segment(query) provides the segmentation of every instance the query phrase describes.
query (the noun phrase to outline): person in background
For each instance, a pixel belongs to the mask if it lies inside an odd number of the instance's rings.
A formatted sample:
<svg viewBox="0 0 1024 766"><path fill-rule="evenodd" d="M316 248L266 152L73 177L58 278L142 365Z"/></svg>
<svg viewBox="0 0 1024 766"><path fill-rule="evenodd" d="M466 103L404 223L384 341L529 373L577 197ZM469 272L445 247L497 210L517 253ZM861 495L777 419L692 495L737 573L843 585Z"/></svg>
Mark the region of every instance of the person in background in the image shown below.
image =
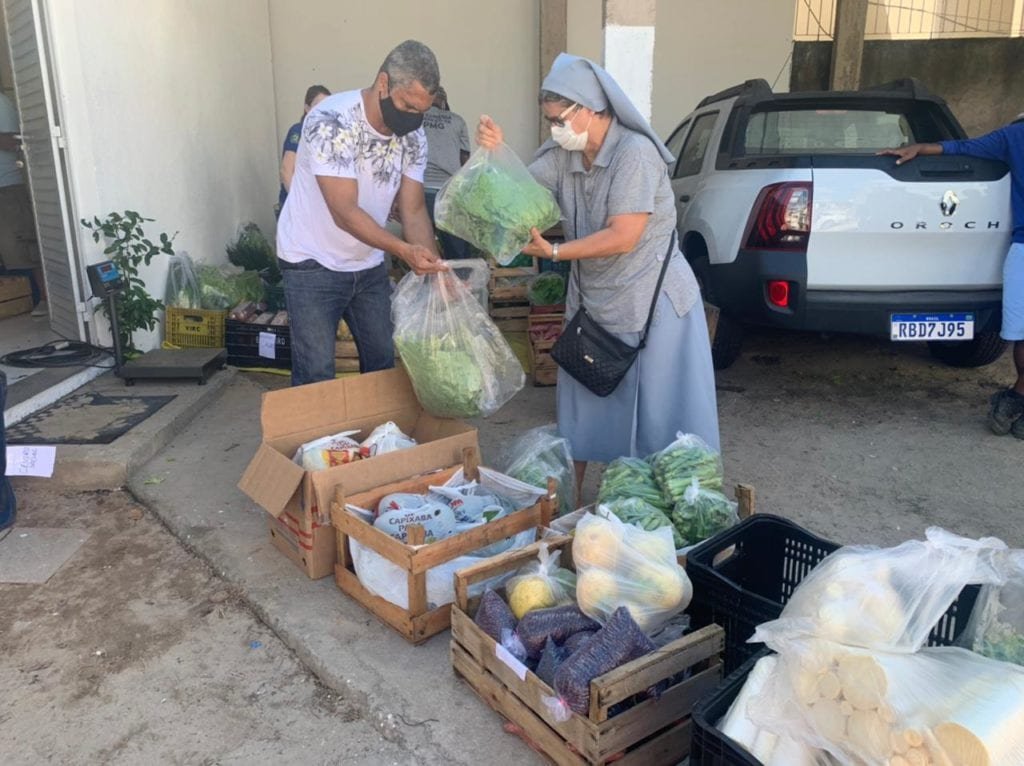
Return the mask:
<svg viewBox="0 0 1024 766"><path fill-rule="evenodd" d="M1009 433L1024 441L1024 112L1010 124L975 139L943 141L939 143L915 144L900 148L885 150L879 154L897 156L897 164L908 162L920 155L951 154L998 160L1008 165L1011 179L1011 203L1013 222L1012 242L1004 263L1003 282L1003 307L1001 336L1005 340L1013 343L1013 354L1017 377L1013 385L993 395L988 418L989 427L997 436Z"/></svg>
<svg viewBox="0 0 1024 766"><path fill-rule="evenodd" d="M280 185L278 205L278 215L283 207L290 188L295 168L295 161L303 123L310 110L331 94L329 90L323 85L311 85L306 92L304 102L304 110L302 119L289 128L283 145L280 172Z"/></svg>
<svg viewBox="0 0 1024 766"><path fill-rule="evenodd" d="M388 54L369 88L330 95L310 111L303 124L288 201L281 212L277 233L277 248L289 316L292 352L292 385L332 379L335 375L335 338L339 321L344 318L356 343L362 372L390 369L395 363L391 311L391 286L386 252L404 260L416 274L436 273L448 268L440 258L424 199L423 174L427 159L426 137L422 128L423 116L431 106L440 81L437 59L426 45L409 39ZM395 200L402 224L402 239L386 230L385 225Z"/></svg>
<svg viewBox="0 0 1024 766"><path fill-rule="evenodd" d="M470 148L466 123L462 117L450 110L445 89L439 86L432 106L424 116L423 126L426 134L428 149L428 157L424 177L426 202L430 219L434 222L434 210L437 193L448 179L452 177L468 159ZM466 241L438 229L437 233L445 257L452 260L470 257L470 246Z"/></svg>
<svg viewBox="0 0 1024 766"><path fill-rule="evenodd" d="M0 262L5 272L28 271L41 298L32 311L32 316L48 316L48 306L45 299L45 284L36 237L31 198L18 159L20 147L18 138L19 122L17 110L12 100L0 91Z"/></svg>
<svg viewBox="0 0 1024 766"><path fill-rule="evenodd" d="M708 329L696 278L673 238L677 224L675 201L667 170L672 155L608 72L589 60L561 53L543 81L540 96L541 113L551 128L551 139L540 147L528 171L554 194L563 214L566 242L548 242L536 228L524 254L571 263L565 316L571 317L582 307L609 332L631 346L637 346L654 298L657 306L646 344L612 395L599 397L560 368L557 383L557 420L560 434L569 440L576 465L577 487L582 487L588 461L606 463L621 456L647 456L668 446L680 432L696 434L717 451L719 444L717 401ZM478 144L491 149L504 142L501 128L484 115L477 130ZM665 257L670 258L659 294L654 296Z"/></svg>

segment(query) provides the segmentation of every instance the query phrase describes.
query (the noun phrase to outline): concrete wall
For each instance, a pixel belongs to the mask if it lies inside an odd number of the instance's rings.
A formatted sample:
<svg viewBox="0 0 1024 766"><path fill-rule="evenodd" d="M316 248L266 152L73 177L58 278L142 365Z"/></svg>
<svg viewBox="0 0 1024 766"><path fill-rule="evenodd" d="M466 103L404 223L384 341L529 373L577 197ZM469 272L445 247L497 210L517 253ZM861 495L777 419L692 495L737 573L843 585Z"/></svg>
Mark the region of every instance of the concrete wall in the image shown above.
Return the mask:
<svg viewBox="0 0 1024 766"><path fill-rule="evenodd" d="M792 0L765 0L755 3L744 0L719 0L712 4L694 0L661 0L657 3L652 125L665 138L704 96L751 78L762 77L771 82L778 78L777 89L785 90L789 82L789 65L795 9ZM568 0L568 51L601 62L604 57L602 18L602 0Z"/></svg>
<svg viewBox="0 0 1024 766"><path fill-rule="evenodd" d="M266 0L147 0L143 3L125 3L118 0L47 0L72 179L75 214L83 218L131 209L156 220L146 231L179 232L174 247L200 261L225 262L224 248L242 221L255 220L267 234L273 234L273 208L278 183L270 36ZM150 293L163 299L166 281L166 260L157 260L143 273ZM102 260L101 249L82 231L79 239L88 263ZM159 338L147 337L146 346Z"/></svg>
<svg viewBox="0 0 1024 766"><path fill-rule="evenodd" d="M1021 75L1021 63L1024 59L1024 37L921 41L869 41L865 43L861 82L865 85L874 85L904 77L915 77L948 102L952 110L970 135L978 135L1002 125L1024 110L1024 79ZM831 50L831 42L801 42L794 45L791 90L818 90L828 88Z"/></svg>
<svg viewBox="0 0 1024 766"><path fill-rule="evenodd" d="M438 58L442 78L453 110L464 117L472 133L480 113L488 113L504 127L507 142L524 155L535 150L538 116L537 98L539 45L537 0L508 0L483 5L476 0L449 0L443 4L401 0L384 4L307 0L300 5L288 0L269 0L276 96L277 136L282 141L286 129L301 116L303 95L309 84L322 83L334 92L369 86L389 50L404 39L415 38L430 46Z"/></svg>

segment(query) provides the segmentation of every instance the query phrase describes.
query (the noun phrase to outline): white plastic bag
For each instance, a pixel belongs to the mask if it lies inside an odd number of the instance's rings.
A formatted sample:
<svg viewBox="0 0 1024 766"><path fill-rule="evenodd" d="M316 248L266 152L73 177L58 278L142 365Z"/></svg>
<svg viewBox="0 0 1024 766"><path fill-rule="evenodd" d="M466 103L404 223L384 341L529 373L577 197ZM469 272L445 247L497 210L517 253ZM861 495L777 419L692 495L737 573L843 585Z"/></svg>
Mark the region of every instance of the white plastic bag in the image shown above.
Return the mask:
<svg viewBox="0 0 1024 766"><path fill-rule="evenodd" d="M624 607L644 632L653 633L674 615L686 609L693 595L692 585L685 571L677 562L671 530L666 527L648 532L622 522L613 515L599 508L598 514L584 516L577 525L572 551L577 573L577 600L582 611L602 624L608 621L617 608Z"/></svg>
<svg viewBox="0 0 1024 766"><path fill-rule="evenodd" d="M761 693L748 702L748 716L757 725L827 751L840 763L852 766L887 766L894 764L1010 765L1024 763L1024 668L991 660L959 648L929 647L913 654L876 652L814 639L797 639L780 642L780 656Z"/></svg>
<svg viewBox="0 0 1024 766"><path fill-rule="evenodd" d="M1000 582L1001 578L992 545L1003 545L993 538L976 541L954 535L938 528L929 528L925 541L911 540L893 548L861 546L844 547L825 558L797 587L778 619L758 626L751 641L763 641L778 651L778 642L792 637L806 636L889 652L915 652L926 643L929 633L966 585Z"/></svg>
<svg viewBox="0 0 1024 766"><path fill-rule="evenodd" d="M397 349L421 404L436 417L462 418L493 415L525 385L525 374L520 362L502 334L462 281L449 271L425 276L409 273L401 280L393 300L394 338Z"/></svg>
<svg viewBox="0 0 1024 766"><path fill-rule="evenodd" d="M523 433L512 442L498 460L497 465L504 473L528 484L546 491L548 478L556 479L559 502L558 515L571 513L575 504L575 480L574 465L568 441L558 434L556 425L552 424L531 429Z"/></svg>
<svg viewBox="0 0 1024 766"><path fill-rule="evenodd" d="M558 205L550 191L537 183L515 152L504 144L493 149L478 148L457 173L447 181L438 194L435 205L435 223L438 228L467 241L505 265L513 261L531 239L531 228L535 227L542 232L557 224L561 216Z"/></svg>
<svg viewBox="0 0 1024 766"><path fill-rule="evenodd" d="M307 471L314 471L323 470L334 466L346 464L362 458L361 446L352 436L358 434L359 430L350 430L311 441L301 445L293 461L299 464Z"/></svg>
<svg viewBox="0 0 1024 766"><path fill-rule="evenodd" d="M395 423L389 421L375 428L371 433L362 443L365 456L370 457L417 446L416 440L404 434Z"/></svg>

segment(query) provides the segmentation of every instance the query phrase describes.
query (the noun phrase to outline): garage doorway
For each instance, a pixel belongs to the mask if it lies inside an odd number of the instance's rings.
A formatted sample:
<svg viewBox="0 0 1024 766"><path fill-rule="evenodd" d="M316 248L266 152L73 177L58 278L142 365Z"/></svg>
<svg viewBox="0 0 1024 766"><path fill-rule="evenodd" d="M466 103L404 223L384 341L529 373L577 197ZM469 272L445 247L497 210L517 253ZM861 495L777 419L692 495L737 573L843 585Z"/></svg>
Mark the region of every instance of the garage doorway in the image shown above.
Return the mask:
<svg viewBox="0 0 1024 766"><path fill-rule="evenodd" d="M16 165L21 172L32 218L18 231L12 253L0 253L0 356L60 340L88 341L83 273L75 235L78 225L72 209L57 88L50 63L45 4L39 0L2 0L4 12L0 16L0 44L3 61L0 65L0 88L13 102L17 112L19 131L15 144ZM92 378L96 373L82 368L30 369L1 366L11 384L8 397L9 407L57 386L65 394L73 378ZM18 292L30 291L31 298L18 301ZM27 299L34 305L23 311Z"/></svg>

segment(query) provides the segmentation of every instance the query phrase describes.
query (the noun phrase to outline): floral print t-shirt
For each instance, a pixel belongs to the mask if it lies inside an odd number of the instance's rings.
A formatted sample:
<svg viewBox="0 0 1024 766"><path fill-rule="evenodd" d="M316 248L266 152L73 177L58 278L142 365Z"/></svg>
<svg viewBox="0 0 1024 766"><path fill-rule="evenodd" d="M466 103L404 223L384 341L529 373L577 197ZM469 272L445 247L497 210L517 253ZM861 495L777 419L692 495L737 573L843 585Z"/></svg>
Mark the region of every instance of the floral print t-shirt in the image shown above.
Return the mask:
<svg viewBox="0 0 1024 766"><path fill-rule="evenodd" d="M357 180L359 206L381 226L385 225L404 175L422 184L427 157L427 144L423 128L401 137L386 136L376 131L366 119L361 90L355 90L328 96L305 117L296 157L296 167L288 197L280 215L277 233L277 251L280 258L293 264L313 258L326 268L337 271L360 271L378 266L384 259L383 251L370 247L341 229L334 221L317 182L317 175Z"/></svg>

